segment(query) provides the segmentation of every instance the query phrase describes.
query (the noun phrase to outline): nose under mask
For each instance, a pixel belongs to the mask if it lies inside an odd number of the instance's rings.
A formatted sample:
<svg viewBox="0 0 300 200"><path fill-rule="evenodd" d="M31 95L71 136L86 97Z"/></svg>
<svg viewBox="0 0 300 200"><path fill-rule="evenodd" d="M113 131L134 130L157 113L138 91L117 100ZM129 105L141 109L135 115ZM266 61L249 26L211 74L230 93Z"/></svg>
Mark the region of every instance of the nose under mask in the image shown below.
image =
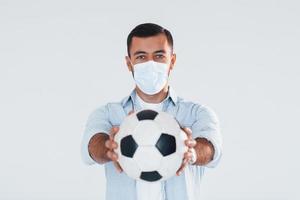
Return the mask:
<svg viewBox="0 0 300 200"><path fill-rule="evenodd" d="M151 61L147 61L147 62L137 64L133 66L134 73L134 79L137 86L145 93L149 95L152 95L157 93L163 89L168 80L168 64Z"/></svg>

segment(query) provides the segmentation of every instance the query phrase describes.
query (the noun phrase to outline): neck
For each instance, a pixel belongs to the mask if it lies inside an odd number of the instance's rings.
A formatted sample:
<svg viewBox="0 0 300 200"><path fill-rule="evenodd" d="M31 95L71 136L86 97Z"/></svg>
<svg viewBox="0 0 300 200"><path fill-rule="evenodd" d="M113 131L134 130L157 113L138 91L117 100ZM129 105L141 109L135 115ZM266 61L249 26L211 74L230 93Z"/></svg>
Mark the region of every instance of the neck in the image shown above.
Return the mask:
<svg viewBox="0 0 300 200"><path fill-rule="evenodd" d="M166 84L166 86L158 93L153 95L149 95L144 93L137 87L135 89L140 98L144 101L148 103L159 103L161 102L167 97L168 93L168 84Z"/></svg>

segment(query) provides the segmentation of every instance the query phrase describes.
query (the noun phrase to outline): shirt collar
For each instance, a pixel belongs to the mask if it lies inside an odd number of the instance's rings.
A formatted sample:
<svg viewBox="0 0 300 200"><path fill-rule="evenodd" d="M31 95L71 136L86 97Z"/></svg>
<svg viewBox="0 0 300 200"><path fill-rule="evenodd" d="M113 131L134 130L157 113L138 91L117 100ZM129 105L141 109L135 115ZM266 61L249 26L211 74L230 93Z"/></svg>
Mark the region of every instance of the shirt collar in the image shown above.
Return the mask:
<svg viewBox="0 0 300 200"><path fill-rule="evenodd" d="M174 105L176 105L178 101L178 98L175 92L171 86L168 86L168 94L166 98L167 99L169 99L170 98ZM131 100L134 102L135 102L136 97L136 93L135 89L133 89L130 95L126 97L122 100L122 106L124 107L130 99Z"/></svg>

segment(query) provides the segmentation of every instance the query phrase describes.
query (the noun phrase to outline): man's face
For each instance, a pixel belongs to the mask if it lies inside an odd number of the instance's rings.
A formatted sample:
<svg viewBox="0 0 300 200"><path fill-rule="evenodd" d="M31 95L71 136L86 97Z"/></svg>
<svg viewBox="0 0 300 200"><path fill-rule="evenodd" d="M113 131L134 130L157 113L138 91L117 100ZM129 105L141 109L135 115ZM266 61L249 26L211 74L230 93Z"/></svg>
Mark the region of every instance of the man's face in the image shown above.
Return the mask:
<svg viewBox="0 0 300 200"><path fill-rule="evenodd" d="M130 53L130 57L126 55L126 60L129 71L133 72L133 65L140 63L146 62L151 60L156 62L165 63L169 64L170 68L169 71L173 69L176 60L176 56L172 51L171 47L169 45L166 37L165 34L159 34L159 35L148 37L133 37L132 40L131 46L129 51Z"/></svg>

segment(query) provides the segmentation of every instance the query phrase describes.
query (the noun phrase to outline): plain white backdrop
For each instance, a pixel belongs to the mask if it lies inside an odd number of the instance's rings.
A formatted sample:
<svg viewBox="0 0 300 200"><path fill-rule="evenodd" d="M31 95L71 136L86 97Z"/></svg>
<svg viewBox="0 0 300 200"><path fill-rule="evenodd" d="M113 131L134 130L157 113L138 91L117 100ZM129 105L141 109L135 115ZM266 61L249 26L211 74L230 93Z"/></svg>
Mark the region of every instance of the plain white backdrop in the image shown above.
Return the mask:
<svg viewBox="0 0 300 200"><path fill-rule="evenodd" d="M171 75L171 84L179 96L209 106L215 110L220 119L224 144L224 156L219 166L214 169L208 169L202 183L202 199L215 200L293 200L300 199L299 184L300 177L299 144L300 60L300 5L298 1L282 0L220 1L89 1L60 0L42 1L0 0L0 200L79 200L83 199L96 200L104 199L105 183L103 165L85 166L80 158L80 145L83 131L88 116L93 109L110 101L118 101L131 92L134 83L125 63L127 34L139 23L154 22L166 27L172 32L177 56L177 64Z"/></svg>

